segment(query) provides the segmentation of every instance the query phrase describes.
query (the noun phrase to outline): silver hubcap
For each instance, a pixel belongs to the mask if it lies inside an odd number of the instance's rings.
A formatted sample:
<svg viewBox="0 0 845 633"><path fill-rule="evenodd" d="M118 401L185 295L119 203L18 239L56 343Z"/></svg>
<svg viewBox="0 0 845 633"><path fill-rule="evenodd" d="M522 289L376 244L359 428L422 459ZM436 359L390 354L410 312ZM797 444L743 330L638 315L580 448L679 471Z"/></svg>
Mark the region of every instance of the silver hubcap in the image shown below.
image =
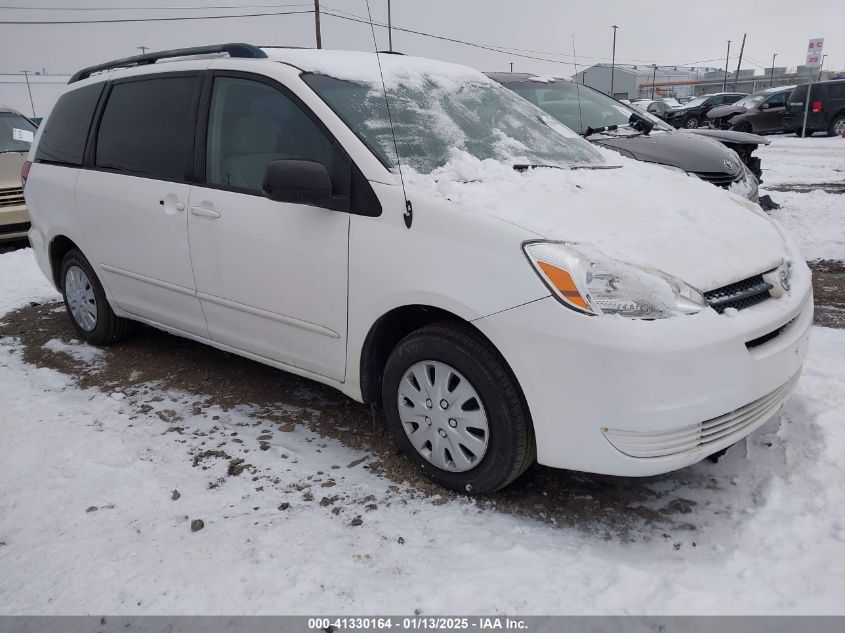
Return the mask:
<svg viewBox="0 0 845 633"><path fill-rule="evenodd" d="M693 118L686 121L686 127L692 129L697 128L698 126L698 120L694 118Z"/></svg>
<svg viewBox="0 0 845 633"><path fill-rule="evenodd" d="M410 367L401 380L398 390L398 402L399 416L408 437L415 449L428 461L439 468L452 472L465 472L476 466L484 456L489 443L489 433L488 420L480 397L468 380L456 370L448 365L437 361L421 361Z"/></svg>
<svg viewBox="0 0 845 633"><path fill-rule="evenodd" d="M65 293L71 314L75 321L84 331L89 332L94 330L97 324L97 308L96 299L92 285L85 272L79 266L70 266L67 271L65 279Z"/></svg>
<svg viewBox="0 0 845 633"><path fill-rule="evenodd" d="M835 122L833 130L835 135L841 136L845 130L845 119L839 119Z"/></svg>

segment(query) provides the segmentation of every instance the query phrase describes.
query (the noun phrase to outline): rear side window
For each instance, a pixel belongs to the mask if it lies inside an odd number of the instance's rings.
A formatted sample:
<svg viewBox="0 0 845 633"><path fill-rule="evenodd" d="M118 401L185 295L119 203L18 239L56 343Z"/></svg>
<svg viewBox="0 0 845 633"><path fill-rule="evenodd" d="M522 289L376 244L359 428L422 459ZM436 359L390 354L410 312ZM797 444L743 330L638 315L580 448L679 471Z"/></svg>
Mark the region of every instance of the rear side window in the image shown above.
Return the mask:
<svg viewBox="0 0 845 633"><path fill-rule="evenodd" d="M828 98L833 99L845 99L845 81L841 82L835 83L828 85Z"/></svg>
<svg viewBox="0 0 845 633"><path fill-rule="evenodd" d="M39 142L35 157L36 162L47 162L72 166L81 166L87 137L96 105L105 84L100 83L83 87L63 94L56 103L47 121Z"/></svg>
<svg viewBox="0 0 845 633"><path fill-rule="evenodd" d="M97 135L95 166L134 175L166 180L184 180L188 166L187 162L193 129L191 124L192 106L198 82L197 76L159 77L113 84L106 104Z"/></svg>

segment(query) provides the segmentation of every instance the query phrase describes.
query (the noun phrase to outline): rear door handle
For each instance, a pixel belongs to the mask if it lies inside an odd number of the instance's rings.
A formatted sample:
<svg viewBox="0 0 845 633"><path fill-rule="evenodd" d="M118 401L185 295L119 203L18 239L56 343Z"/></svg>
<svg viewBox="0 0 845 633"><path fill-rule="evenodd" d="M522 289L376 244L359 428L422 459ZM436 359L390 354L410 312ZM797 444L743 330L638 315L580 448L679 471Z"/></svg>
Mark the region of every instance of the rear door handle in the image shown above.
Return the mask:
<svg viewBox="0 0 845 633"><path fill-rule="evenodd" d="M220 213L210 209L200 206L192 206L190 209L191 214L196 216L209 218L216 219L221 217Z"/></svg>

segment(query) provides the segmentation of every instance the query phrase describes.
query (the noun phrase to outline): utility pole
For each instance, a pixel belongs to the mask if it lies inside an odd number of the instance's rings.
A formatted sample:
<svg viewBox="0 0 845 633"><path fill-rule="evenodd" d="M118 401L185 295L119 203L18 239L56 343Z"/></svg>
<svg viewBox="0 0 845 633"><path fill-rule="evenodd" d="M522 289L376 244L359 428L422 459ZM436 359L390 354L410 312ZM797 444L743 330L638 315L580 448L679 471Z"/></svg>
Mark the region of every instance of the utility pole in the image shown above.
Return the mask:
<svg viewBox="0 0 845 633"><path fill-rule="evenodd" d="M513 73L513 64L514 66L513 62L510 62L510 72Z"/></svg>
<svg viewBox="0 0 845 633"><path fill-rule="evenodd" d="M727 50L725 66L725 71L723 83L723 92L725 92L726 88L728 73L728 68L731 40L727 40Z"/></svg>
<svg viewBox="0 0 845 633"><path fill-rule="evenodd" d="M656 64L652 64L653 73L652 90L651 95L651 99L654 100L655 94L656 72L656 71L658 67Z"/></svg>
<svg viewBox="0 0 845 633"><path fill-rule="evenodd" d="M744 47L746 40L746 33L743 36L740 53L738 61L736 74L734 79L733 88L735 91L737 88L737 84L744 51Z"/></svg>
<svg viewBox="0 0 845 633"><path fill-rule="evenodd" d="M393 53L392 40L392 31L391 8L391 0L387 0L388 18L388 29L389 47L389 51Z"/></svg>
<svg viewBox="0 0 845 633"><path fill-rule="evenodd" d="M775 58L777 57L777 53L774 53L773 56L772 60L772 64L770 76L770 87L773 87L773 79L775 63Z"/></svg>
<svg viewBox="0 0 845 633"><path fill-rule="evenodd" d="M145 54L149 47L145 46L144 45L136 47L142 52L140 53Z"/></svg>
<svg viewBox="0 0 845 633"><path fill-rule="evenodd" d="M316 39L316 49L322 49L321 36L320 17L320 13L319 0L314 0L315 23Z"/></svg>
<svg viewBox="0 0 845 633"><path fill-rule="evenodd" d="M616 36L616 32L619 27L616 25L612 25L613 33L612 56L611 76L610 87L610 94L609 96L613 97L614 91L615 62Z"/></svg>
<svg viewBox="0 0 845 633"><path fill-rule="evenodd" d="M26 83L28 91L30 101L33 115L33 117L37 117L35 110L28 75L32 71L26 70L20 71L25 75Z"/></svg>

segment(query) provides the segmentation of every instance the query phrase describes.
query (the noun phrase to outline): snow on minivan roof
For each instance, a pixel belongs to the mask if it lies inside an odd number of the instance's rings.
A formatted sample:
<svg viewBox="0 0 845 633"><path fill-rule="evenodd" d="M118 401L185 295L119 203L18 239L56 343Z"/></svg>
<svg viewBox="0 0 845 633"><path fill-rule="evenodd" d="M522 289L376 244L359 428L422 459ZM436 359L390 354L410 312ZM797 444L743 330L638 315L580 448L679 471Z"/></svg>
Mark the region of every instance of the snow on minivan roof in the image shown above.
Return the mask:
<svg viewBox="0 0 845 633"><path fill-rule="evenodd" d="M391 90L400 81L407 85L409 80L426 75L436 75L439 81L453 81L456 88L468 80L479 82L493 82L479 71L466 66L425 58L393 54L381 54L377 57L373 52L338 50L308 49L263 48L270 59L292 65L303 71L327 75L337 79L380 84L383 76L386 87Z"/></svg>

